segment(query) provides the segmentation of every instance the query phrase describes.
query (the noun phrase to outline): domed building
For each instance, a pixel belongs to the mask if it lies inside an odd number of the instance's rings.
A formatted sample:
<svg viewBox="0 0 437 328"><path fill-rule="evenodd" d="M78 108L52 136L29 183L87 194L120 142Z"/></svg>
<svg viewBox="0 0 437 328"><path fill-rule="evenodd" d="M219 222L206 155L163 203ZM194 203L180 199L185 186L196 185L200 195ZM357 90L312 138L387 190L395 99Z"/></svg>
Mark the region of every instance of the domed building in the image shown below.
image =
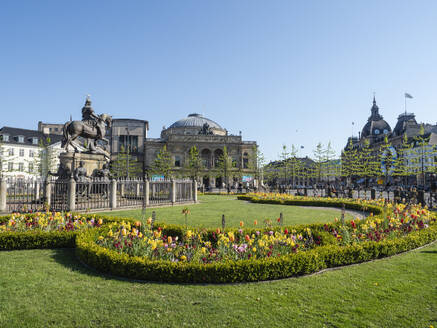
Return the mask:
<svg viewBox="0 0 437 328"><path fill-rule="evenodd" d="M194 113L173 123L167 128L163 127L160 138L147 138L145 146L146 148L146 159L145 163L148 170L152 169L156 158L161 149L165 146L171 155L173 176L187 176L186 166L189 160L189 152L192 147L196 146L202 161L203 167L199 183L207 188L222 188L225 178L218 168L219 159L223 154L224 147L226 147L228 154L232 160L232 167L227 178L230 185L238 185L242 180L247 181L253 181L254 177L254 172L250 167L250 160L254 154L257 145L255 141L243 141L241 135L230 135L226 129L216 122L197 113Z"/></svg>

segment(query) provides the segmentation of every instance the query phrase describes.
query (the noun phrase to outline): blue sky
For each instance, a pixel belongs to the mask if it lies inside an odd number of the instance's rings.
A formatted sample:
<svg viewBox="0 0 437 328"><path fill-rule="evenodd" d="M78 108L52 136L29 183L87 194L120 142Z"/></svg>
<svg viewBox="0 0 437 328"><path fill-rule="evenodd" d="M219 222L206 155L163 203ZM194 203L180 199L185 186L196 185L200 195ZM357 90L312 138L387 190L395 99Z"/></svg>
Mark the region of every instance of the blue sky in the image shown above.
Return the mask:
<svg viewBox="0 0 437 328"><path fill-rule="evenodd" d="M404 109L404 91L415 96L408 104L408 111L413 111L420 122L437 123L437 1L255 1L203 1L4 1L0 1L0 111L0 125L36 129L38 120L63 123L72 115L78 120L86 94L91 94L95 111L108 113L114 116L147 119L150 123L149 137L158 137L162 128L191 113L198 112L217 122L235 135L241 130L245 140L256 140L269 160L277 159L283 144L304 146L300 155L310 155L318 142L332 142L338 153L352 132L352 121L355 135L368 119L374 91L382 115L393 128L397 117Z"/></svg>

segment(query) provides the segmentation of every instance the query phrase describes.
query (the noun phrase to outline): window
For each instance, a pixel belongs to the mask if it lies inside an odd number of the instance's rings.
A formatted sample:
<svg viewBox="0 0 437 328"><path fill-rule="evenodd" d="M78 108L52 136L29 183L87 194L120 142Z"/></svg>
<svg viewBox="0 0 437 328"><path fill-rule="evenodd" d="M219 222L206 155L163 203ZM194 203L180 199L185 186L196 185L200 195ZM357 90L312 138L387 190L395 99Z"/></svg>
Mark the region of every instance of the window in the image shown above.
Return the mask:
<svg viewBox="0 0 437 328"><path fill-rule="evenodd" d="M377 129L375 129L374 132L375 135L377 135L381 132Z"/></svg>
<svg viewBox="0 0 437 328"><path fill-rule="evenodd" d="M14 167L13 163L11 162L9 162L8 165L8 171L13 171Z"/></svg>
<svg viewBox="0 0 437 328"><path fill-rule="evenodd" d="M25 171L24 170L24 163L19 163L19 168L17 169L21 172Z"/></svg>
<svg viewBox="0 0 437 328"><path fill-rule="evenodd" d="M386 129L384 129L383 133L386 134L388 134L389 131Z"/></svg>
<svg viewBox="0 0 437 328"><path fill-rule="evenodd" d="M33 139L32 137L32 143L36 145L38 144L38 138L34 137Z"/></svg>
<svg viewBox="0 0 437 328"><path fill-rule="evenodd" d="M24 136L18 136L18 142L23 143L24 143Z"/></svg>
<svg viewBox="0 0 437 328"><path fill-rule="evenodd" d="M14 156L14 148L9 148L9 156Z"/></svg>
<svg viewBox="0 0 437 328"><path fill-rule="evenodd" d="M138 152L138 136L124 135L120 135L119 138L119 151L121 152L122 147L124 150L125 151L129 150L129 152Z"/></svg>
<svg viewBox="0 0 437 328"><path fill-rule="evenodd" d="M181 167L181 160L180 156L177 156L176 154L175 158L175 162L174 166L177 167Z"/></svg>
<svg viewBox="0 0 437 328"><path fill-rule="evenodd" d="M3 141L8 142L9 140L9 135L3 135L2 138Z"/></svg>
<svg viewBox="0 0 437 328"><path fill-rule="evenodd" d="M20 157L24 157L24 149L19 149L19 155Z"/></svg>
<svg viewBox="0 0 437 328"><path fill-rule="evenodd" d="M29 157L32 157L33 159L34 155L34 151L33 150L29 150Z"/></svg>
<svg viewBox="0 0 437 328"><path fill-rule="evenodd" d="M29 173L32 173L34 169L34 167L33 163L29 163L28 165L28 169Z"/></svg>

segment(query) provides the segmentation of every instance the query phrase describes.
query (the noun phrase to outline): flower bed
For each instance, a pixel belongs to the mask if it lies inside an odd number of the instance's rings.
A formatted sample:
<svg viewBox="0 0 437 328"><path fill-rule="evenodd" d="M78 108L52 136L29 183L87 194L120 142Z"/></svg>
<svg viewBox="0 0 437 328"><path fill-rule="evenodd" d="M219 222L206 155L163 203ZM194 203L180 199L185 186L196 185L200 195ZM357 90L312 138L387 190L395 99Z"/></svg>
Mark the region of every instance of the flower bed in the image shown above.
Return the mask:
<svg viewBox="0 0 437 328"><path fill-rule="evenodd" d="M96 228L100 227L105 223L119 220L116 218L92 215L87 216L69 213L51 212L37 212L32 214L12 214L8 216L0 217L0 250L28 249L41 248L70 248L75 246L75 239L78 232L85 229Z"/></svg>
<svg viewBox="0 0 437 328"><path fill-rule="evenodd" d="M365 261L395 254L429 243L437 238L437 230L436 219L428 210L417 207L408 208L403 205L386 207L387 216L371 216L364 220L357 219L346 222L337 221L333 223L294 227L271 227L263 229L256 229L184 231L182 227L173 226L169 229L161 226L154 230L150 229L150 221L145 225L133 225L123 222L109 225L97 230L88 231L77 238L77 255L86 263L106 272L136 279L181 282L227 282L254 281L283 278L318 271L325 268ZM169 235L172 230L175 234Z"/></svg>
<svg viewBox="0 0 437 328"><path fill-rule="evenodd" d="M188 230L184 226L157 224L153 227L150 219L146 222L93 215L81 215L54 213L36 213L29 215L14 215L0 218L0 249L76 247L77 256L85 263L103 272L135 279L172 282L203 282L216 283L271 280L316 272L322 269L366 261L392 255L419 247L437 239L437 225L435 216L425 208L386 204L375 202L329 199L317 199L274 194L251 194L244 198L252 201L296 205L309 204L313 206L334 206L368 210L376 214L361 220L335 220L331 223L293 226L285 227L266 222L267 226L246 229L242 221L240 229L216 229Z"/></svg>

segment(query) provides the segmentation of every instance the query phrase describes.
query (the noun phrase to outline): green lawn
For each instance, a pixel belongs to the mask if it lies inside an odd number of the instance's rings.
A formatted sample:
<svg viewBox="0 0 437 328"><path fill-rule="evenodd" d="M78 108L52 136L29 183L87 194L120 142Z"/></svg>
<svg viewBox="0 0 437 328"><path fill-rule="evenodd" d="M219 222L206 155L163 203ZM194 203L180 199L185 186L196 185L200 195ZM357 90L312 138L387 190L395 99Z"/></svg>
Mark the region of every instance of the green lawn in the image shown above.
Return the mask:
<svg viewBox="0 0 437 328"><path fill-rule="evenodd" d="M213 228L220 227L222 214L225 214L227 227L238 227L240 221L244 221L245 226L253 226L254 219L258 221L258 225L262 225L265 219L276 220L282 211L284 218L284 224L289 225L322 222L330 222L336 217L340 218L342 212L338 209L318 209L295 206L281 205L255 204L244 201L237 200L236 196L206 196L199 196L200 203L187 206L191 212L188 218L188 224L192 226ZM149 209L145 212L147 217L151 216L152 211L156 212L157 221L162 222L176 224L184 224L184 217L181 213L184 206L167 207ZM127 210L102 213L108 215L117 216L141 218L141 210ZM352 219L350 214L345 217Z"/></svg>
<svg viewBox="0 0 437 328"><path fill-rule="evenodd" d="M186 285L132 282L104 276L84 267L76 261L73 250L44 250L0 251L0 327L211 327L422 327L437 326L437 244L389 259L342 268L315 275L272 282L226 285Z"/></svg>

